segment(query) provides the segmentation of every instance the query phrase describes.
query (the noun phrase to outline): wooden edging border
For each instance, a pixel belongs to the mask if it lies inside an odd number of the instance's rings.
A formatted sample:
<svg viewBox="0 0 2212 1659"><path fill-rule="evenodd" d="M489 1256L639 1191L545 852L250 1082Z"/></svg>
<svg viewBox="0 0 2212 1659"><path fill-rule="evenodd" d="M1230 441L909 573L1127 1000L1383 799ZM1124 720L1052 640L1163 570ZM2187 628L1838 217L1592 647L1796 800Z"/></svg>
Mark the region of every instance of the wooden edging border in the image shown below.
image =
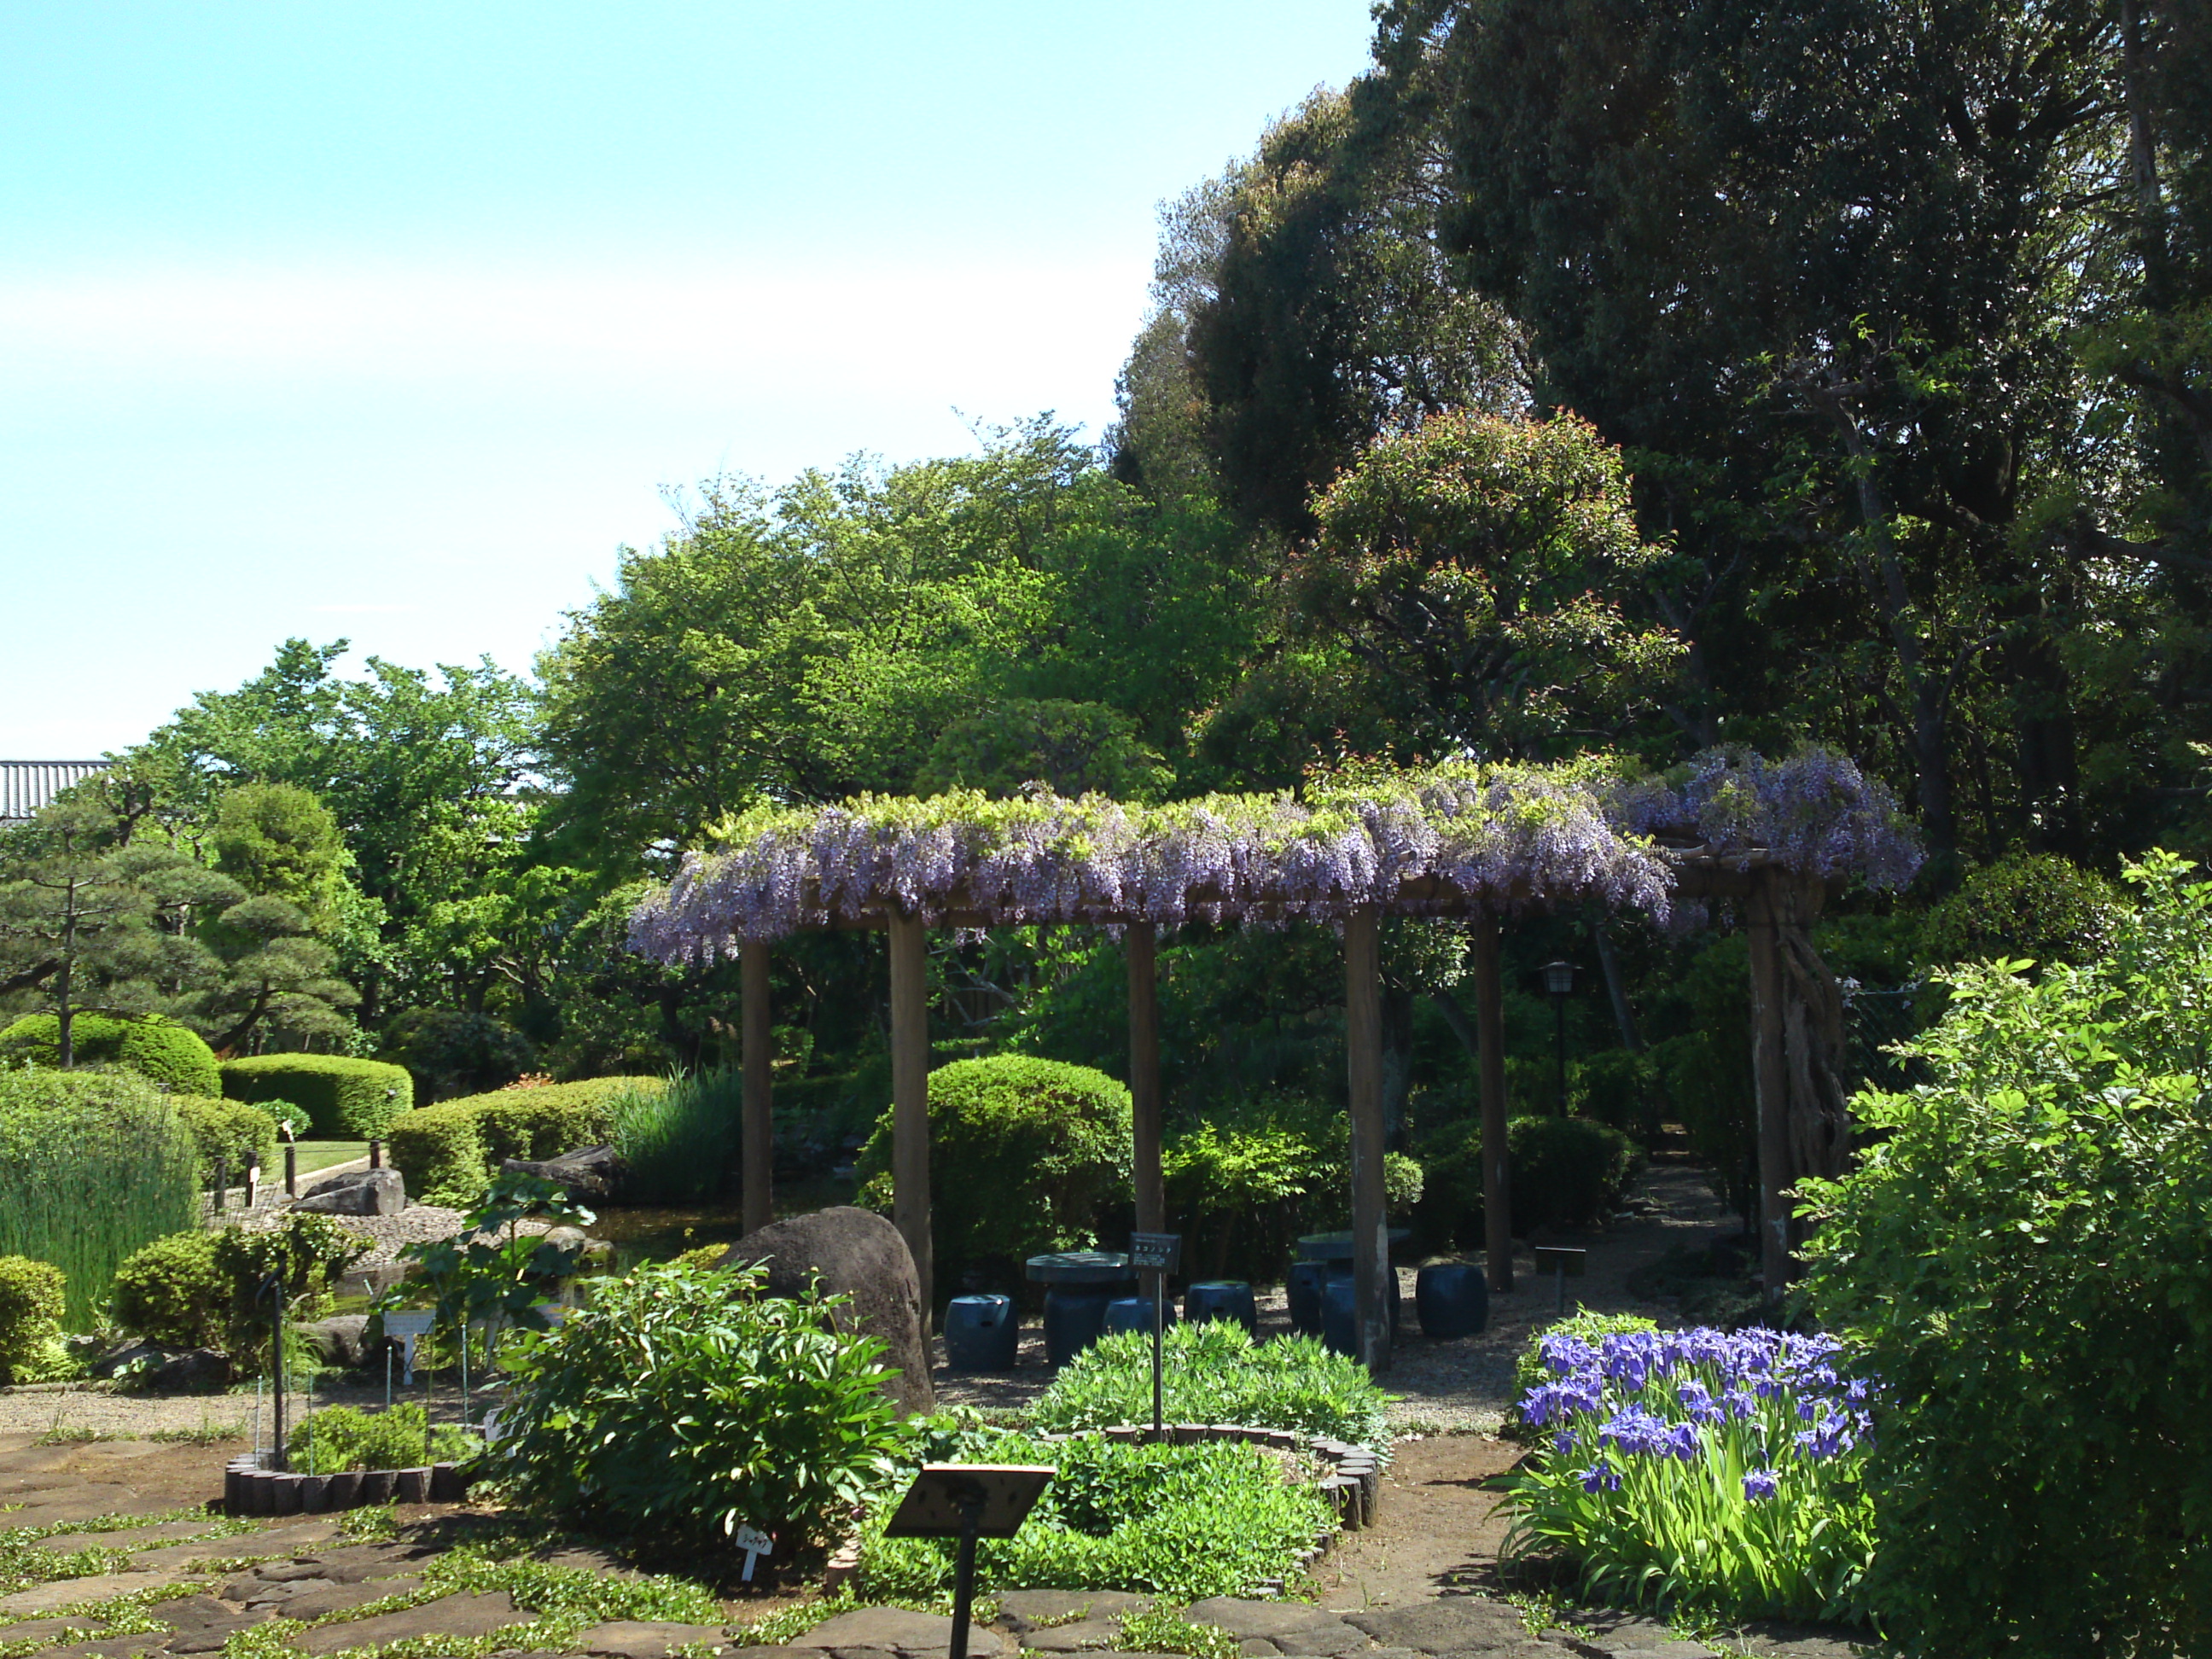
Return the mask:
<svg viewBox="0 0 2212 1659"><path fill-rule="evenodd" d="M259 1454L231 1459L225 1470L225 1508L229 1515L273 1516L325 1513L389 1503L459 1502L465 1497L466 1483L455 1462L442 1462L404 1468L313 1474L266 1468Z"/></svg>
<svg viewBox="0 0 2212 1659"><path fill-rule="evenodd" d="M1329 1469L1317 1485L1336 1514L1337 1526L1317 1532L1311 1545L1293 1558L1297 1569L1306 1570L1328 1552L1342 1532L1364 1528L1375 1523L1379 1510L1381 1462L1373 1449L1325 1437L1304 1435L1297 1431L1233 1425L1177 1424L1164 1425L1160 1437L1168 1444L1233 1442L1255 1444L1286 1453L1309 1455ZM1091 1437L1122 1443L1149 1443L1155 1438L1150 1425L1118 1425L1066 1433L1037 1435L1039 1441L1054 1443ZM834 1551L823 1573L823 1591L830 1595L850 1582L859 1565L860 1544L854 1536ZM1283 1580L1269 1579L1255 1588L1263 1594L1281 1595Z"/></svg>

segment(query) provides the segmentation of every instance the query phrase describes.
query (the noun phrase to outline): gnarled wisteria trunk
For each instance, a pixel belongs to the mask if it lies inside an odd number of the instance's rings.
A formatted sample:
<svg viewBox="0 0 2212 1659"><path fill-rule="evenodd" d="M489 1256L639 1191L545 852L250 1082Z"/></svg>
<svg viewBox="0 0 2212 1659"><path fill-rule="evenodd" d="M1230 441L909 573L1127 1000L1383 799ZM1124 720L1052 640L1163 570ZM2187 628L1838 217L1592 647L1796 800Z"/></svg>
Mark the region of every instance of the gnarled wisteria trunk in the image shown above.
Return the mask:
<svg viewBox="0 0 2212 1659"><path fill-rule="evenodd" d="M1748 907L1754 1078L1758 1105L1763 1282L1770 1296L1778 1295L1795 1274L1796 1252L1805 1235L1789 1194L1801 1177L1841 1175L1850 1155L1850 1123L1844 1084L1844 1008L1840 988L1813 946L1809 933L1826 893L1820 878L1771 867L1759 872Z"/></svg>

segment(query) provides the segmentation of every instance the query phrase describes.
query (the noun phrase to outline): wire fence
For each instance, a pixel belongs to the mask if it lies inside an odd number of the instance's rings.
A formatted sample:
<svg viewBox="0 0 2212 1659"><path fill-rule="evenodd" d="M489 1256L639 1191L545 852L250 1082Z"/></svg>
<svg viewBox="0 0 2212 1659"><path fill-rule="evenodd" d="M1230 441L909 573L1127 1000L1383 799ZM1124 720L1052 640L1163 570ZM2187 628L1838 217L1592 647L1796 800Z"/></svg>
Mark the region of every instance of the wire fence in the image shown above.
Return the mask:
<svg viewBox="0 0 2212 1659"><path fill-rule="evenodd" d="M1926 1061L1891 1053L1892 1046L1916 1038L1927 1024L1923 984L1914 983L1893 988L1847 988L1845 994L1845 1062L1850 1074L1845 1080L1848 1088L1868 1087L1891 1091L1901 1091L1932 1080Z"/></svg>

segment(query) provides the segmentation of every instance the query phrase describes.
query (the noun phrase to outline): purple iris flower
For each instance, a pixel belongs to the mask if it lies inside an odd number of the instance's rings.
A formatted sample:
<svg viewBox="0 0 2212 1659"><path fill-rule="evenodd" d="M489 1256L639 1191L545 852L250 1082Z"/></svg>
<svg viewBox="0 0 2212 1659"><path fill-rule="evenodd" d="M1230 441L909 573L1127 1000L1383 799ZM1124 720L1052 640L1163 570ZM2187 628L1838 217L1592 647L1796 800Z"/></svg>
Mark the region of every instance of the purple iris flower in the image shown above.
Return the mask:
<svg viewBox="0 0 2212 1659"><path fill-rule="evenodd" d="M1770 1469L1747 1470L1742 1477L1743 1493L1747 1500L1754 1502L1772 1497L1778 1487L1778 1478Z"/></svg>
<svg viewBox="0 0 2212 1659"><path fill-rule="evenodd" d="M1600 1459L1589 1468L1578 1472L1583 1488L1586 1493L1595 1495L1600 1492L1615 1492L1620 1488L1623 1480L1620 1474L1604 1460Z"/></svg>

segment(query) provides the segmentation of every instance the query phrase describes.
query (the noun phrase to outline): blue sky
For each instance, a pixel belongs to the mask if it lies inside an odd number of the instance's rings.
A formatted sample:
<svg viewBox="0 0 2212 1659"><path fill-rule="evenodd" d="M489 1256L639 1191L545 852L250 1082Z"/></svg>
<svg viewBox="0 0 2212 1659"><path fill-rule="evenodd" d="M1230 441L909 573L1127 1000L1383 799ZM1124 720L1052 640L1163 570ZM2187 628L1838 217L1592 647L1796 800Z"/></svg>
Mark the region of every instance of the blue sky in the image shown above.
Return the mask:
<svg viewBox="0 0 2212 1659"><path fill-rule="evenodd" d="M968 421L1006 422L1049 408L1096 432L1111 416L1111 381L1143 308L1158 203L1249 149L1263 123L1321 83L1340 84L1362 67L1370 27L1362 0L1123 0L1120 5L564 3L15 0L0 16L0 558L9 616L0 641L0 757L75 757L131 744L195 690L236 684L295 634L418 664L492 657L521 670L627 544L651 544L672 522L661 490L726 470L779 477L866 449L896 460L970 448Z"/></svg>

